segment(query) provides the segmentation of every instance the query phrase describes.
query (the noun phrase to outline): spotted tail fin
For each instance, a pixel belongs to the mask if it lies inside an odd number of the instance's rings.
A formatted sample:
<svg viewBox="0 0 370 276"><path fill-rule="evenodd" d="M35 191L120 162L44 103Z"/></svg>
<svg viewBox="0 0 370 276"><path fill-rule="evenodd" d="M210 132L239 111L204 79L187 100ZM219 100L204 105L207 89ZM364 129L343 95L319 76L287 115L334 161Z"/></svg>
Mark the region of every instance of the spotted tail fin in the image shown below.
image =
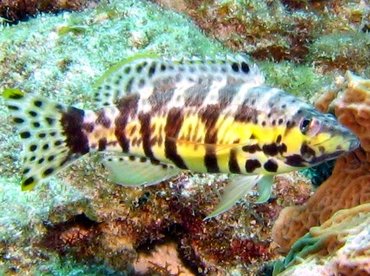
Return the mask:
<svg viewBox="0 0 370 276"><path fill-rule="evenodd" d="M40 96L27 95L17 89L5 89L3 93L7 105L12 114L13 120L17 127L23 142L23 155L24 161L22 185L22 190L30 190L39 182L55 173L68 165L82 155L89 152L89 148L87 138L82 129L82 125L84 116L84 111L73 107L67 107L50 101Z"/></svg>

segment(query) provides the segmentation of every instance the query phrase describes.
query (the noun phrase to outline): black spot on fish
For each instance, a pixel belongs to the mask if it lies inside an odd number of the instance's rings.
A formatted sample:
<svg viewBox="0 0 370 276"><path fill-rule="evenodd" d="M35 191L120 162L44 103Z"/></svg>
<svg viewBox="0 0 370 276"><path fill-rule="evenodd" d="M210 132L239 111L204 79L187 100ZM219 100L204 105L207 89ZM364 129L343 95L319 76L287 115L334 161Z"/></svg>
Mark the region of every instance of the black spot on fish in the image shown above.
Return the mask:
<svg viewBox="0 0 370 276"><path fill-rule="evenodd" d="M48 157L48 161L50 162L54 160L56 158L54 157L56 156L52 155Z"/></svg>
<svg viewBox="0 0 370 276"><path fill-rule="evenodd" d="M36 128L39 128L40 127L40 123L38 122L33 122L33 126Z"/></svg>
<svg viewBox="0 0 370 276"><path fill-rule="evenodd" d="M50 126L52 126L54 124L55 120L55 119L48 117L45 118L45 119L49 125Z"/></svg>
<svg viewBox="0 0 370 276"><path fill-rule="evenodd" d="M35 106L40 108L42 105L43 104L42 101L38 100L35 100L34 103Z"/></svg>
<svg viewBox="0 0 370 276"><path fill-rule="evenodd" d="M126 90L127 92L131 92L134 79L135 78L130 78L127 83L126 86Z"/></svg>
<svg viewBox="0 0 370 276"><path fill-rule="evenodd" d="M24 122L24 119L16 117L12 120L16 123L19 124L20 124Z"/></svg>
<svg viewBox="0 0 370 276"><path fill-rule="evenodd" d="M16 111L20 109L16 106L10 105L8 105L8 108L11 110L13 110Z"/></svg>
<svg viewBox="0 0 370 276"><path fill-rule="evenodd" d="M46 169L43 173L43 175L44 177L49 175L53 173L54 171L54 169L53 168L50 168Z"/></svg>
<svg viewBox="0 0 370 276"><path fill-rule="evenodd" d="M241 68L242 72L247 73L245 74L249 73L250 70L248 64L244 62L241 63Z"/></svg>
<svg viewBox="0 0 370 276"><path fill-rule="evenodd" d="M49 145L48 144L44 144L42 148L44 150L45 150L49 149Z"/></svg>
<svg viewBox="0 0 370 276"><path fill-rule="evenodd" d="M302 156L306 159L313 157L315 157L315 151L306 144L302 144L300 151Z"/></svg>
<svg viewBox="0 0 370 276"><path fill-rule="evenodd" d="M151 164L155 165L159 165L160 163L160 161L155 159L150 159Z"/></svg>
<svg viewBox="0 0 370 276"><path fill-rule="evenodd" d="M261 167L261 162L260 164L259 160L255 159L250 159L248 160L247 160L245 164L245 168L248 173L250 173L254 172L254 170Z"/></svg>
<svg viewBox="0 0 370 276"><path fill-rule="evenodd" d="M32 177L31 177L27 178L27 179L23 181L23 185L26 186L30 185L34 182L34 178Z"/></svg>
<svg viewBox="0 0 370 276"><path fill-rule="evenodd" d="M140 159L140 163L141 161L143 163L147 161L147 158L145 157L140 157L139 161Z"/></svg>
<svg viewBox="0 0 370 276"><path fill-rule="evenodd" d="M276 144L274 143L270 144L267 144L262 147L263 152L267 155L274 156L278 154L278 148Z"/></svg>
<svg viewBox="0 0 370 276"><path fill-rule="evenodd" d="M246 152L253 153L255 153L257 151L261 151L261 149L259 145L257 144L253 144L255 145L247 145L242 147L242 150Z"/></svg>
<svg viewBox="0 0 370 276"><path fill-rule="evenodd" d="M275 160L271 159L270 159L264 164L264 168L266 171L273 172L277 172L278 166L278 165Z"/></svg>
<svg viewBox="0 0 370 276"><path fill-rule="evenodd" d="M37 145L31 145L29 149L31 149L29 150L33 152L37 149Z"/></svg>
<svg viewBox="0 0 370 276"><path fill-rule="evenodd" d="M235 72L239 72L239 64L235 62L234 63L233 62L231 66L233 71Z"/></svg>
<svg viewBox="0 0 370 276"><path fill-rule="evenodd" d="M23 95L19 93L20 94L17 93L15 93L9 96L10 99L15 99L15 100L23 98Z"/></svg>
<svg viewBox="0 0 370 276"><path fill-rule="evenodd" d="M31 135L29 131L25 131L20 133L20 137L23 139L26 139L31 137Z"/></svg>
<svg viewBox="0 0 370 276"><path fill-rule="evenodd" d="M36 156L32 156L29 158L29 162L30 161L32 162L36 160Z"/></svg>
<svg viewBox="0 0 370 276"><path fill-rule="evenodd" d="M46 136L46 134L44 133L39 133L38 136L40 138L45 138Z"/></svg>
<svg viewBox="0 0 370 276"><path fill-rule="evenodd" d="M124 70L125 74L129 74L131 71L131 67L126 67Z"/></svg>
<svg viewBox="0 0 370 276"><path fill-rule="evenodd" d="M21 173L26 174L30 172L30 168L24 168L23 172Z"/></svg>
<svg viewBox="0 0 370 276"><path fill-rule="evenodd" d="M140 79L139 84L139 88L141 88L145 86L145 79Z"/></svg>
<svg viewBox="0 0 370 276"><path fill-rule="evenodd" d="M289 156L286 157L286 159L285 163L290 166L297 167L305 167L305 163L304 165L305 160L300 155L296 154Z"/></svg>
<svg viewBox="0 0 370 276"><path fill-rule="evenodd" d="M40 158L38 161L38 164L42 164L45 160L44 158Z"/></svg>
<svg viewBox="0 0 370 276"><path fill-rule="evenodd" d="M137 73L141 73L142 72L143 66L141 65L139 65L136 67L136 71Z"/></svg>
<svg viewBox="0 0 370 276"><path fill-rule="evenodd" d="M64 142L62 140L58 140L54 143L55 146L59 146Z"/></svg>
<svg viewBox="0 0 370 276"><path fill-rule="evenodd" d="M153 63L150 67L148 71L148 75L150 79L155 73L156 67L156 63Z"/></svg>
<svg viewBox="0 0 370 276"><path fill-rule="evenodd" d="M160 70L163 71L167 70L166 69L166 65L165 64L161 64L160 66Z"/></svg>
<svg viewBox="0 0 370 276"><path fill-rule="evenodd" d="M276 141L276 143L280 144L279 143L281 142L282 138L282 136L280 135L278 135Z"/></svg>

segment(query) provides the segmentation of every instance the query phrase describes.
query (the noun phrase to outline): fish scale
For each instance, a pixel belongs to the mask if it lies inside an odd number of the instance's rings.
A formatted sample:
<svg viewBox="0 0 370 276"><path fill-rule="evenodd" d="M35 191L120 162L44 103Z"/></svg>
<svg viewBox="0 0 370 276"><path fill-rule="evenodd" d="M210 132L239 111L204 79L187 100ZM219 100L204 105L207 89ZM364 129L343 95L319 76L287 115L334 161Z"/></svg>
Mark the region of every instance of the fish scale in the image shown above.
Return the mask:
<svg viewBox="0 0 370 276"><path fill-rule="evenodd" d="M22 189L31 189L36 183L48 178L80 157L90 152L105 152L108 157L103 159L113 181L123 185L151 185L172 177L184 170L205 173L225 173L246 175L242 177L230 177L231 183L219 205L210 216L218 214L228 209L256 184L262 192L259 202L266 200L271 191L272 176L314 165L340 155L357 147L359 141L349 130L342 126L331 115L319 113L312 106L280 89L266 86L261 72L246 56L240 55L202 59L196 58L170 59L147 55L139 55L121 62L109 70L97 82L95 96L97 111L83 110L54 103L42 97L24 93L16 89L7 89L3 94L11 111L24 143L25 162Z"/></svg>

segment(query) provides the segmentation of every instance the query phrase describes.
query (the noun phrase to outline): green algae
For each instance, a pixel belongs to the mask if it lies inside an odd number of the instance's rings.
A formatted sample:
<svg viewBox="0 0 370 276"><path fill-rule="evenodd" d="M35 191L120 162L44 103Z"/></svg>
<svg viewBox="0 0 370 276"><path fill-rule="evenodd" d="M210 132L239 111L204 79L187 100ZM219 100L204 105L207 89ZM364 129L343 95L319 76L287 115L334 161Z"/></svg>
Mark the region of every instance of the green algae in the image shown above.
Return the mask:
<svg viewBox="0 0 370 276"><path fill-rule="evenodd" d="M272 62L263 62L259 63L261 70L265 73L266 77L266 81L269 85L283 89L290 93L294 95L303 97L307 99L311 99L314 95L316 93L321 90L330 83L331 78L328 76L321 76L316 72L314 68L306 65L299 65L292 62L285 61L287 62L274 63Z"/></svg>
<svg viewBox="0 0 370 276"><path fill-rule="evenodd" d="M362 32L340 32L326 35L317 38L309 47L309 54L307 58L307 62L314 62L319 65L325 65L329 69L333 67L351 71L361 72L366 68L370 68L370 37L368 33Z"/></svg>

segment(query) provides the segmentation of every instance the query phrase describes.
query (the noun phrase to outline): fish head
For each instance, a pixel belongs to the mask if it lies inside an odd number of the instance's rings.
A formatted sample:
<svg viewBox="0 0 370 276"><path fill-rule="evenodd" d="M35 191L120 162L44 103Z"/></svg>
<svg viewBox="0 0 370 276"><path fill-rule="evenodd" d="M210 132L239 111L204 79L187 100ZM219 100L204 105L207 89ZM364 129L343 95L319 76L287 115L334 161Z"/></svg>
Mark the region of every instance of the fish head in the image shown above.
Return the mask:
<svg viewBox="0 0 370 276"><path fill-rule="evenodd" d="M360 145L360 141L352 131L340 124L336 118L331 114L324 114L312 108L307 109L301 109L296 115L295 122L296 130L301 137L301 143L298 154L300 155L302 163L303 163L307 166L313 166L325 161L337 158L344 153L355 150Z"/></svg>

